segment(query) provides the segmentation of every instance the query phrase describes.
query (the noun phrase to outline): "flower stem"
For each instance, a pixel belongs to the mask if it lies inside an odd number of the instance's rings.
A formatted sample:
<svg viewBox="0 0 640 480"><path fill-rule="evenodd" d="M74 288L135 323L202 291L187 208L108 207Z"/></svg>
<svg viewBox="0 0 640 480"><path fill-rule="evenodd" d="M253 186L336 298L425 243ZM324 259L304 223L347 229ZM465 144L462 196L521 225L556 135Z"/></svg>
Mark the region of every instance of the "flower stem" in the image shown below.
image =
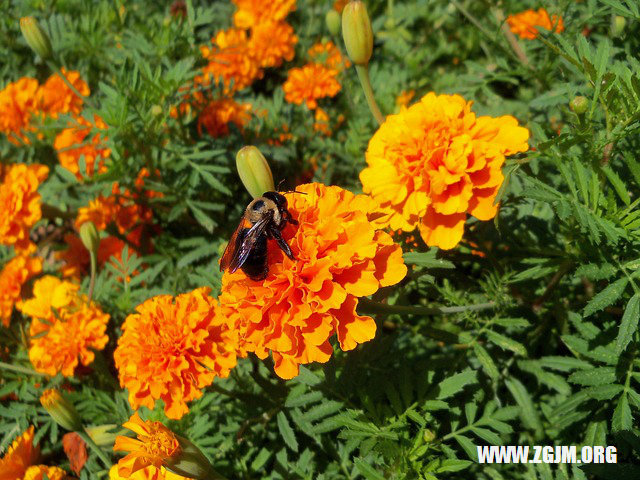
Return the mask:
<svg viewBox="0 0 640 480"><path fill-rule="evenodd" d="M80 436L91 449L100 459L109 470L113 464L105 452L97 445L86 431L82 430L78 430L76 433Z"/></svg>
<svg viewBox="0 0 640 480"><path fill-rule="evenodd" d="M48 376L47 374L39 372L29 368L10 364L4 362L0 362L0 369L8 370L26 374L30 375L41 376Z"/></svg>
<svg viewBox="0 0 640 480"><path fill-rule="evenodd" d="M490 302L472 305L449 307L420 307L412 306L390 305L377 302L364 298L359 298L358 310L363 313L399 314L414 315L426 315L451 314L492 309L496 306L495 302Z"/></svg>
<svg viewBox="0 0 640 480"><path fill-rule="evenodd" d="M97 269L97 265L96 254L94 251L90 251L90 281L88 295L87 304L91 304L90 303L92 299L95 285L95 281Z"/></svg>
<svg viewBox="0 0 640 480"><path fill-rule="evenodd" d="M362 87L370 110L378 124L381 125L384 123L385 119L376 102L370 80L368 66L356 65L355 67Z"/></svg>

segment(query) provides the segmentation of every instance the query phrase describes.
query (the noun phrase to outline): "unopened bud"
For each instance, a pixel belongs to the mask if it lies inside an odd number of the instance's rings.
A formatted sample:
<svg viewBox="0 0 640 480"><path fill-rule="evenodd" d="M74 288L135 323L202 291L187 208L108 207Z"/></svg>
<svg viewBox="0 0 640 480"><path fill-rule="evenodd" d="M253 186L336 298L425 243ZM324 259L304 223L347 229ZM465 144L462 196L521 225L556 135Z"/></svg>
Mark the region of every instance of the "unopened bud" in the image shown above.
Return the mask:
<svg viewBox="0 0 640 480"><path fill-rule="evenodd" d="M86 427L85 430L89 436L98 446L103 447L113 447L116 437L122 433L110 431L114 429L118 426L114 424L105 424L96 426Z"/></svg>
<svg viewBox="0 0 640 480"><path fill-rule="evenodd" d="M236 158L236 164L239 176L245 187L254 198L260 197L263 193L275 190L273 176L267 160L257 147L253 146L246 146L238 151Z"/></svg>
<svg viewBox="0 0 640 480"><path fill-rule="evenodd" d="M327 12L325 18L326 24L329 31L334 36L339 34L340 30L341 22L341 18L339 13L336 10L332 9Z"/></svg>
<svg viewBox="0 0 640 480"><path fill-rule="evenodd" d="M100 240L98 232L95 226L91 221L87 221L80 226L79 233L80 238L83 244L87 250L91 253L96 254L100 243Z"/></svg>
<svg viewBox="0 0 640 480"><path fill-rule="evenodd" d="M583 96L576 96L571 100L569 105L572 111L579 115L581 115L585 113L588 107L589 102L587 98Z"/></svg>
<svg viewBox="0 0 640 480"><path fill-rule="evenodd" d="M151 107L150 112L154 117L160 116L163 112L163 110L161 106L156 104Z"/></svg>
<svg viewBox="0 0 640 480"><path fill-rule="evenodd" d="M63 397L59 391L54 389L48 389L41 395L40 400L41 404L57 424L70 431L78 431L82 429L82 424L78 413L73 404Z"/></svg>
<svg viewBox="0 0 640 480"><path fill-rule="evenodd" d="M624 31L627 22L624 17L618 15L614 15L611 19L611 36L615 38L621 36Z"/></svg>
<svg viewBox="0 0 640 480"><path fill-rule="evenodd" d="M169 471L175 474L199 480L216 480L224 478L218 474L200 449L187 439L175 434L180 446L179 454L165 460L165 468Z"/></svg>
<svg viewBox="0 0 640 480"><path fill-rule="evenodd" d="M342 28L345 45L349 56L352 62L357 65L367 65L371 57L373 48L373 34L370 20L364 3L359 0L355 0L347 4L344 8L342 15Z"/></svg>
<svg viewBox="0 0 640 480"><path fill-rule="evenodd" d="M41 27L35 18L31 17L24 17L20 19L20 28L27 43L32 50L43 59L49 59L52 55L52 47L48 35Z"/></svg>

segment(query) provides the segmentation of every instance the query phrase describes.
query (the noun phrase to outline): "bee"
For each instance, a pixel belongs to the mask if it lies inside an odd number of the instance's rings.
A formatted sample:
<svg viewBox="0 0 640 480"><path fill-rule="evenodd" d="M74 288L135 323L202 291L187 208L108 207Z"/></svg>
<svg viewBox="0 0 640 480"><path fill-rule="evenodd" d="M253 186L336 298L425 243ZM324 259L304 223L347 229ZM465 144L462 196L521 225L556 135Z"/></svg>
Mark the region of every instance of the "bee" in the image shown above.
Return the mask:
<svg viewBox="0 0 640 480"><path fill-rule="evenodd" d="M284 254L292 260L296 260L290 247L282 236L281 232L288 224L299 225L287 208L287 200L285 196L275 191L269 191L252 201L247 207L241 221L231 238L220 260L220 271L228 270L232 273L241 268L248 277L255 281L264 280L268 276L267 252L268 254L267 239L274 239Z"/></svg>

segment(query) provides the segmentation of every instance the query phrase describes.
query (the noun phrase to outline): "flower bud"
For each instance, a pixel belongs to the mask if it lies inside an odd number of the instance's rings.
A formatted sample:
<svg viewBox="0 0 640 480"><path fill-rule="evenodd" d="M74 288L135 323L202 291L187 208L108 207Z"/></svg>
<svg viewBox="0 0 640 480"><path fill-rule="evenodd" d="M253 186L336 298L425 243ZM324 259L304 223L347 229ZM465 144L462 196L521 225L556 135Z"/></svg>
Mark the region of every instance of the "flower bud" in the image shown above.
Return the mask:
<svg viewBox="0 0 640 480"><path fill-rule="evenodd" d="M180 446L179 454L165 460L165 468L169 471L175 474L199 480L214 480L223 479L214 469L206 457L199 448L187 439L175 434Z"/></svg>
<svg viewBox="0 0 640 480"><path fill-rule="evenodd" d="M87 250L91 253L96 254L99 246L100 240L98 232L95 226L91 221L87 221L80 226L79 233L80 238L83 244Z"/></svg>
<svg viewBox="0 0 640 480"><path fill-rule="evenodd" d="M612 37L616 38L622 35L626 26L627 20L623 17L618 15L614 15L611 19L611 25L610 29Z"/></svg>
<svg viewBox="0 0 640 480"><path fill-rule="evenodd" d="M41 404L57 424L70 431L78 431L82 430L82 424L78 413L73 404L63 397L59 391L54 389L48 389L41 395L40 400Z"/></svg>
<svg viewBox="0 0 640 480"><path fill-rule="evenodd" d="M239 176L245 187L254 198L260 197L263 193L275 190L274 182L271 170L266 159L257 147L253 146L246 146L238 151L236 158L236 164Z"/></svg>
<svg viewBox="0 0 640 480"><path fill-rule="evenodd" d="M587 98L583 96L576 96L571 100L569 105L572 111L579 115L581 115L585 113L588 107L589 102Z"/></svg>
<svg viewBox="0 0 640 480"><path fill-rule="evenodd" d="M332 9L327 12L325 19L326 24L329 31L332 35L338 35L340 31L341 22L341 18L339 13L336 10Z"/></svg>
<svg viewBox="0 0 640 480"><path fill-rule="evenodd" d="M104 425L100 425L88 427L84 428L86 432L89 436L98 446L103 447L113 447L116 437L122 433L110 431L118 426L114 424L106 424Z"/></svg>
<svg viewBox="0 0 640 480"><path fill-rule="evenodd" d="M20 20L20 28L27 43L32 50L43 59L49 59L52 55L52 47L48 35L41 27L35 18L31 17L22 17Z"/></svg>
<svg viewBox="0 0 640 480"><path fill-rule="evenodd" d="M344 8L342 15L342 28L345 45L349 56L352 62L356 65L367 65L372 54L373 44L373 34L370 20L364 3L360 0L355 0L347 4Z"/></svg>

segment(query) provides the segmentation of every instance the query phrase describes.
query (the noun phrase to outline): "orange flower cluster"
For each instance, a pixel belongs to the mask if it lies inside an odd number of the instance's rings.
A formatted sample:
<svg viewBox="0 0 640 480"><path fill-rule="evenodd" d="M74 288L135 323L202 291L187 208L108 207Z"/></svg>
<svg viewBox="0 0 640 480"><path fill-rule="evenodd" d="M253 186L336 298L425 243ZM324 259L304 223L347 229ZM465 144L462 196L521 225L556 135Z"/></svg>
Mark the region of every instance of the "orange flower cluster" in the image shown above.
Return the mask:
<svg viewBox="0 0 640 480"><path fill-rule="evenodd" d="M56 118L61 114L67 114L78 115L82 107L83 100L76 95L57 74L53 74L41 87L36 79L25 77L6 86L0 93L0 131L6 134L12 143L28 142L25 132L33 130L32 117L37 116L41 118L47 117ZM74 71L66 72L63 67L62 72L70 83L82 94L86 96L90 93L88 86L80 77L79 73Z"/></svg>
<svg viewBox="0 0 640 480"><path fill-rule="evenodd" d="M30 257L24 254L19 254L7 262L0 273L0 320L5 327L9 326L12 312L15 304L19 309L21 298L21 290L24 283L37 274L41 272L42 268L42 259Z"/></svg>
<svg viewBox="0 0 640 480"><path fill-rule="evenodd" d="M234 123L240 130L249 122L250 118L251 104L240 104L229 98L223 98L211 102L201 111L198 120L198 130L201 134L203 126L211 136L218 138L229 134L229 124Z"/></svg>
<svg viewBox="0 0 640 480"><path fill-rule="evenodd" d="M153 297L137 307L137 312L128 316L122 327L123 333L114 354L115 363L119 373L120 384L129 390L129 402L135 410L142 405L152 409L157 398L164 400L166 417L178 419L188 412L187 402L199 398L202 394L201 389L211 384L215 377L225 378L236 363L237 333L214 299L208 296L210 289L204 287L175 297L164 295Z"/></svg>
<svg viewBox="0 0 640 480"><path fill-rule="evenodd" d="M108 340L105 330L110 316L102 311L92 302L88 305L86 296L78 296L79 286L52 276L45 276L35 282L33 291L34 297L23 302L21 309L22 313L31 317L29 358L37 371L51 375L61 373L65 376L72 376L75 368L79 363L86 366L93 362L95 354L91 349L100 350L104 348Z"/></svg>
<svg viewBox="0 0 640 480"><path fill-rule="evenodd" d="M37 461L39 457L39 448L33 444L34 434L34 427L30 426L22 435L15 439L0 462L0 480L11 480L22 479L27 469Z"/></svg>
<svg viewBox="0 0 640 480"><path fill-rule="evenodd" d="M281 21L285 19L288 14L296 8L296 0L276 0L265 2L262 0L231 0L236 5L237 9L233 17L234 23L238 28L250 28L258 24L273 21Z"/></svg>
<svg viewBox="0 0 640 480"><path fill-rule="evenodd" d="M48 175L48 167L36 164L32 165L16 164L9 166L0 185L0 244L7 245L13 245L17 252L29 249L32 245L29 238L29 230L41 217L41 198L37 191L38 186Z"/></svg>
<svg viewBox="0 0 640 480"><path fill-rule="evenodd" d="M312 62L324 65L330 69L342 71L350 67L351 63L347 56L342 55L338 47L332 41L325 41L314 44L308 51L308 56Z"/></svg>
<svg viewBox="0 0 640 480"><path fill-rule="evenodd" d="M103 140L100 134L96 134L88 140L87 138L93 129L105 130L107 127L100 117L95 115L93 124L85 119L81 117L76 118L76 124L61 131L56 137L54 143L54 147L58 154L58 159L61 165L75 175L78 180L93 176L95 172L102 173L106 172L104 161L110 154L110 150L103 146ZM80 157L84 155L84 160L86 167L86 172L80 172Z"/></svg>
<svg viewBox="0 0 640 480"><path fill-rule="evenodd" d="M298 227L290 225L282 232L297 260L290 260L278 248L269 249L269 275L263 282L252 281L240 270L232 274L224 273L220 302L223 307L224 317L232 320L242 334L242 350L254 352L259 358L265 358L272 350L277 374L286 380L298 375L299 365L314 362L327 362L333 351L329 339L335 333L343 350L350 350L374 337L377 327L373 319L356 313L358 297L371 295L381 287L395 284L403 279L407 271L402 259L402 252L387 233L375 229L370 217L375 214L370 198L363 195L355 195L338 187L313 183L296 187L305 194L286 193L290 212L299 223Z"/></svg>
<svg viewBox="0 0 640 480"><path fill-rule="evenodd" d="M58 467L52 466L38 465L36 466L30 466L26 471L23 478L20 480L44 480L46 477L49 480L64 480L70 478L64 470Z"/></svg>
<svg viewBox="0 0 640 480"><path fill-rule="evenodd" d="M539 35L539 31L534 27L541 27L547 30L552 30L557 33L564 31L564 26L562 18L556 15L551 16L544 8L540 8L536 11L531 9L507 17L506 21L510 28L510 31L524 39L534 39Z"/></svg>
<svg viewBox="0 0 640 480"><path fill-rule="evenodd" d="M427 245L448 249L455 247L462 238L467 212L480 220L489 220L496 215L498 206L493 203L504 178L501 169L507 155L527 151L529 134L512 115L495 118L486 116L478 117L471 111L471 104L458 95L436 95L432 91L415 104L396 115L390 115L371 139L366 154L367 167L360 174L364 192L370 194L382 215L376 222L395 230L412 231L418 226L421 236Z"/></svg>

